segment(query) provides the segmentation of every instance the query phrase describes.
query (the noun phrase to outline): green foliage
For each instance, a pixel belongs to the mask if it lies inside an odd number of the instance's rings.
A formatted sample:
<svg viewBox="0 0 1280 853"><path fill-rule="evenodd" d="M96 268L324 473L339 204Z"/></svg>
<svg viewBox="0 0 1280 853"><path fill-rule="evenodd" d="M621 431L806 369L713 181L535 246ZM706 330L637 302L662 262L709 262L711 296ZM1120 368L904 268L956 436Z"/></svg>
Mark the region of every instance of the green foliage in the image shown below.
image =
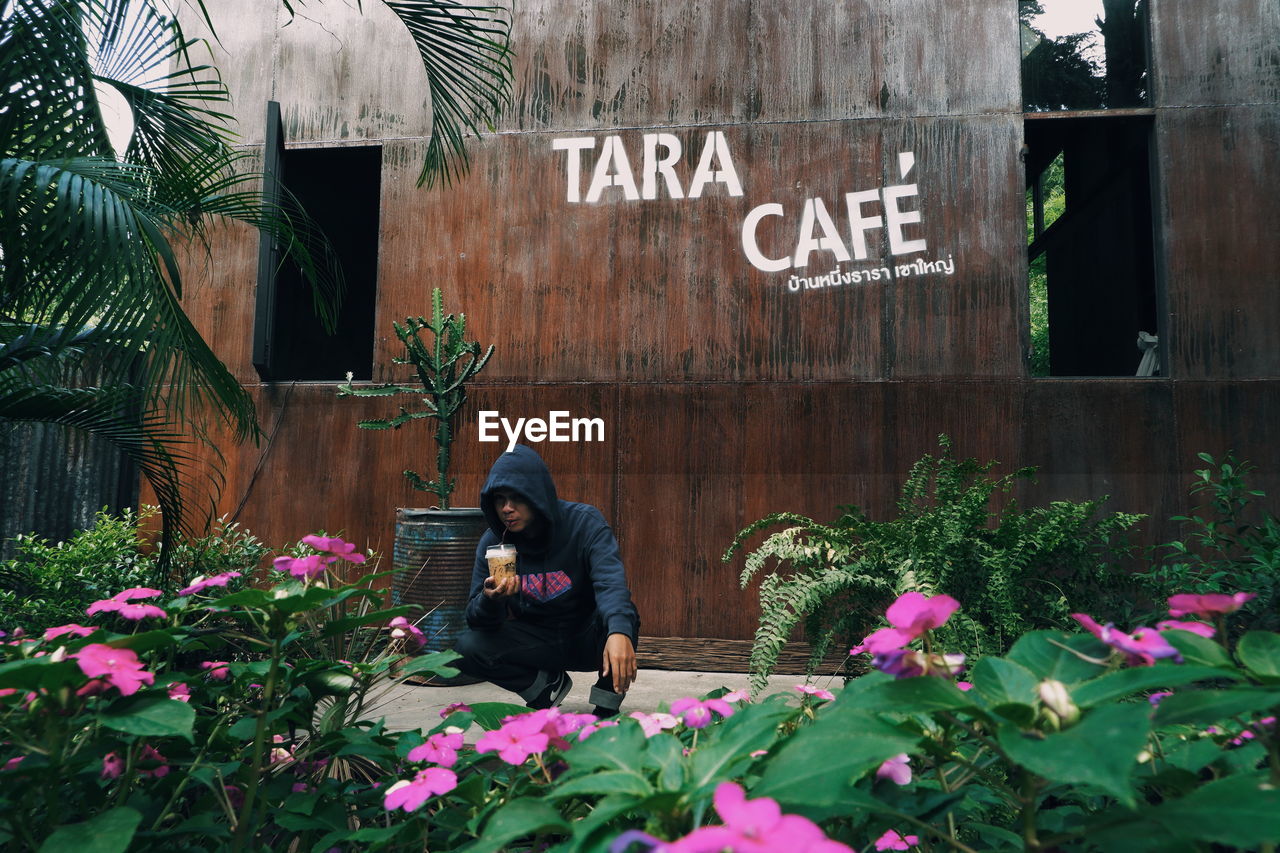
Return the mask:
<svg viewBox="0 0 1280 853"><path fill-rule="evenodd" d="M410 469L403 472L415 489L433 493L439 498L441 508L447 509L455 481L448 476L456 415L466 401L466 384L482 370L495 350L491 344L484 352L478 342L466 340L466 317L443 314L441 289L434 288L432 298L432 316L429 321L423 317L407 318L403 326L393 322L395 333L405 347L406 356L392 359L395 364L413 364L421 387L405 386L391 383L364 388L353 387L349 382L338 386L338 396L381 397L399 394L420 395L424 410L411 411L402 406L394 418L359 421L359 428L378 430L397 429L413 420L432 419L436 421L435 439L437 447L436 478L429 481ZM424 330L432 333L431 341L427 344L419 336Z"/></svg>
<svg viewBox="0 0 1280 853"><path fill-rule="evenodd" d="M1183 538L1162 545L1163 560L1138 576L1147 584L1153 597L1162 603L1167 596L1179 593L1252 593L1257 596L1227 620L1229 629L1237 634L1250 629L1280 630L1280 519L1262 507L1266 492L1249 487L1248 478L1256 467L1229 452L1219 461L1206 452L1196 456L1209 467L1197 469L1190 493L1205 499L1192 515L1171 518L1184 526Z"/></svg>
<svg viewBox="0 0 1280 853"><path fill-rule="evenodd" d="M166 566L160 566L159 552L149 546L148 525L158 508L146 505L137 513L127 509L118 517L103 510L96 514L94 525L63 542L53 543L27 534L15 537L15 558L0 564L0 611L8 616L0 627L9 630L19 627L33 634L52 626L84 620L85 610L94 601L107 598L122 589L143 586L181 586L196 578L234 570L251 577L270 550L249 532L221 517L204 536L192 538L179 533L172 546Z"/></svg>
<svg viewBox="0 0 1280 853"><path fill-rule="evenodd" d="M393 638L385 628L410 608L352 608L348 602L382 600L374 572L347 584L328 571L317 577L279 579L267 589L209 586L175 598L135 592L161 606L163 615L132 622L110 613L76 619L91 626L44 639L38 634L0 645L0 847L7 849L60 849L73 844L86 850L267 849L301 843L300 849L329 849L319 839L337 833L344 838L383 819L382 790L372 785L394 773L409 749L422 741L420 733L390 733L367 712L396 683L395 668L406 652L406 640ZM300 654L307 638L318 633L347 634L346 650L366 650L352 660ZM447 664L456 654L441 653L419 660L415 668L430 675L457 675ZM112 671L103 678L90 679L84 655L115 654ZM252 555L257 544L227 525L220 535L236 544L225 551ZM127 519L98 531L134 532ZM121 674L137 668L143 674L120 681Z"/></svg>
<svg viewBox="0 0 1280 853"><path fill-rule="evenodd" d="M805 638L816 647L811 668L835 642L861 639L894 594L912 590L928 594L946 593L959 600L964 608L940 635L949 648L972 655L1004 652L1016 636L1033 629L1065 626L1071 610L1117 594L1123 587L1122 575L1108 562L1126 552L1120 537L1142 517L1121 513L1099 516L1102 499L1082 502L1057 501L1043 507L1023 508L1009 495L1017 481L1033 477L1029 467L996 478L989 474L996 464L954 459L949 438L940 436L941 456L926 455L914 464L903 487L895 520L873 522L856 506L840 507L842 514L829 526L794 514L772 514L741 531L724 556L726 562L759 530L780 524L792 525L770 536L746 556L741 582L744 586L774 560L777 566L760 583L761 621L755 637L751 665L754 686L761 686L796 625L803 623Z"/></svg>
<svg viewBox="0 0 1280 853"><path fill-rule="evenodd" d="M23 628L29 632L37 632L51 626L83 620L85 608L94 601L109 597L122 589L150 584L155 578L155 558L143 552L144 540L137 527L154 515L154 508L144 507L140 515L127 510L118 517L104 510L96 513L94 525L63 542L52 543L31 535L15 536L15 557L0 564L0 612L6 614L4 629Z"/></svg>

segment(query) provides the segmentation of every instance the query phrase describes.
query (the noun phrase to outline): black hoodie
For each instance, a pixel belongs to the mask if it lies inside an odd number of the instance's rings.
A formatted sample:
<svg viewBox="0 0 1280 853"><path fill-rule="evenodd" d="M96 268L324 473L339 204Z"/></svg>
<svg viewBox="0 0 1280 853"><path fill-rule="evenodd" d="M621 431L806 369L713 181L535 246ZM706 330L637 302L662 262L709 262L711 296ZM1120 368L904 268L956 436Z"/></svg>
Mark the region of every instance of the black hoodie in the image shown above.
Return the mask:
<svg viewBox="0 0 1280 853"><path fill-rule="evenodd" d="M471 628L493 627L504 620L506 603L510 603L516 618L536 623L585 625L592 617L599 618L607 633L623 633L637 643L639 619L628 589L616 539L600 511L593 506L559 499L549 470L538 454L528 446L520 445L502 454L495 463L481 492L481 507L490 528L479 541L466 617ZM501 541L505 532L505 542L517 546L517 569L521 582L521 593L505 601L488 600L483 594L483 584L489 573L484 549ZM494 507L493 491L504 488L518 493L529 502L543 520L536 536L507 532Z"/></svg>

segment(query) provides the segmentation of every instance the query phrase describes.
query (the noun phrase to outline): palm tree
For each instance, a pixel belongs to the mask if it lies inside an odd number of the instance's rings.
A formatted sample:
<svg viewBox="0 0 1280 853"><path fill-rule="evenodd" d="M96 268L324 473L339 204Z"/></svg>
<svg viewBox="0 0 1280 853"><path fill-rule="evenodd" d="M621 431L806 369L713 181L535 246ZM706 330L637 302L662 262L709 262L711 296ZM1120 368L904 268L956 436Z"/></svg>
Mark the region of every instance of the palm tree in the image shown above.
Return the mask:
<svg viewBox="0 0 1280 853"><path fill-rule="evenodd" d="M292 207L267 204L259 189L261 177L242 167L246 153L232 148L231 117L218 110L229 98L214 68L193 62L191 41L164 0L0 0L0 307L0 418L64 424L103 435L134 460L153 488L163 511L165 541L189 519L191 448L218 426L243 441L260 436L252 400L208 346L181 309L182 279L175 248L179 240L194 239L208 249L207 229L218 220L238 220L262 228L288 247L315 291L317 310L331 321L342 274L306 247L318 245L304 215ZM413 36L426 70L433 100L432 134L419 183L448 182L468 168L463 137L496 118L510 95L509 20L499 7L469 7L456 0L384 0ZM123 153L114 151L97 94L100 86L119 92L130 109L135 130ZM211 28L204 0L185 0ZM290 13L302 0L280 0Z"/></svg>

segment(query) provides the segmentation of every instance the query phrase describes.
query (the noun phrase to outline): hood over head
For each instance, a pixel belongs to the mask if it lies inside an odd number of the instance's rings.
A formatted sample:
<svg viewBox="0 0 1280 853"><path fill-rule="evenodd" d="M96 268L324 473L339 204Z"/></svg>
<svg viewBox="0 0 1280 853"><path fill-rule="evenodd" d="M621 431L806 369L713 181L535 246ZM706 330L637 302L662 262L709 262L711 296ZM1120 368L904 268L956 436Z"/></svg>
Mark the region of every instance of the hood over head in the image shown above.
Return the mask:
<svg viewBox="0 0 1280 853"><path fill-rule="evenodd" d="M541 517L547 527L545 534L537 537L540 542L551 542L560 523L560 506L554 483L547 465L531 447L517 444L513 450L502 453L493 465L481 493L480 506L491 530L501 539L518 544L536 544L523 534L507 532L494 507L493 492L503 488L512 490L524 497Z"/></svg>

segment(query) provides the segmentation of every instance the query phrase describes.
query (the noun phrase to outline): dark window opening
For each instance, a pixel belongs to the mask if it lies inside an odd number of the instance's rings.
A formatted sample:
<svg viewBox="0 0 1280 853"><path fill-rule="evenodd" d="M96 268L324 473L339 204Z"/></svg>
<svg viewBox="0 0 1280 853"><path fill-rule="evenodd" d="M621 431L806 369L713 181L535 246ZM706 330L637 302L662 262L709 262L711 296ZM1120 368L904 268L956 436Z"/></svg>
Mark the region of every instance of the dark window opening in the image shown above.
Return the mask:
<svg viewBox="0 0 1280 853"><path fill-rule="evenodd" d="M1051 118L1025 121L1031 328L1030 368L1033 375L1072 376L1155 375L1157 312L1149 160L1150 118L1143 116L1080 118Z"/></svg>
<svg viewBox="0 0 1280 853"><path fill-rule="evenodd" d="M1024 111L1090 110L1140 107L1146 105L1148 79L1147 0L1018 0L1022 48L1022 84Z"/></svg>
<svg viewBox="0 0 1280 853"><path fill-rule="evenodd" d="M345 282L341 299L337 303L336 330L330 335L316 310L314 292L298 265L269 240L264 239L259 266L258 299L254 346L254 364L263 379L317 381L372 378L382 155L380 146L282 150L279 140L278 106L269 110L265 171L285 190L278 193L283 207L292 209L294 199L309 218L313 228L325 236ZM324 247L308 239L313 257L320 263Z"/></svg>

